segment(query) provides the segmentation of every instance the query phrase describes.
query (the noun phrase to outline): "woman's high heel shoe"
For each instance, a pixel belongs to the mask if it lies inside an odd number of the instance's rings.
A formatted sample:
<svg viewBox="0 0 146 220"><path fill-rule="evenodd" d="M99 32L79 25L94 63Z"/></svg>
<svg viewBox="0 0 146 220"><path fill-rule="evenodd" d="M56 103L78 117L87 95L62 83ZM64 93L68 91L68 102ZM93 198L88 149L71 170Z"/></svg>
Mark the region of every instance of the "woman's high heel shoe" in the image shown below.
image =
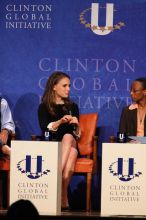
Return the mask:
<svg viewBox="0 0 146 220"><path fill-rule="evenodd" d="M66 207L61 207L61 211L69 211L70 209L70 207L68 206L64 206Z"/></svg>

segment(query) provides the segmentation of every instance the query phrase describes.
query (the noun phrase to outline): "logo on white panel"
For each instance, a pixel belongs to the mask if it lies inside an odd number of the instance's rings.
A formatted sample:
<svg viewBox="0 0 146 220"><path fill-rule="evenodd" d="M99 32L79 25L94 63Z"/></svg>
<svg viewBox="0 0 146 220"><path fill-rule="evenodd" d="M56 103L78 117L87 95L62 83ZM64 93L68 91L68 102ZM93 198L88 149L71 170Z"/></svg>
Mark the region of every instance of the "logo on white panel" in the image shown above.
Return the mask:
<svg viewBox="0 0 146 220"><path fill-rule="evenodd" d="M135 162L134 163L134 158L130 158L127 160L122 159L124 158L117 158L119 159L115 162L111 163L110 167L109 165L109 170L112 175L119 178L119 180L124 181L129 181L135 178L136 177L140 177L138 176L142 175L142 172L138 171L138 169Z"/></svg>
<svg viewBox="0 0 146 220"><path fill-rule="evenodd" d="M49 169L44 169L43 166L44 159L43 161L42 156L38 155L37 157L31 157L31 155L26 155L26 158L18 162L17 166L18 172L19 170L22 174L26 174L27 177L31 179L36 179L42 177L43 175L47 175L50 171Z"/></svg>
<svg viewBox="0 0 146 220"><path fill-rule="evenodd" d="M125 23L121 21L118 22L114 24L114 14L116 11L116 9L114 9L114 4L112 3L107 3L105 7L99 5L101 4L97 3L92 3L92 7L84 10L80 13L80 18L79 18L81 25L82 23L85 27L86 28L90 28L93 32L94 33L98 35L105 35L109 34L115 30L121 30L121 28L125 26ZM105 15L104 20L105 25L99 25L101 17L100 16L100 12L102 12L105 11Z"/></svg>

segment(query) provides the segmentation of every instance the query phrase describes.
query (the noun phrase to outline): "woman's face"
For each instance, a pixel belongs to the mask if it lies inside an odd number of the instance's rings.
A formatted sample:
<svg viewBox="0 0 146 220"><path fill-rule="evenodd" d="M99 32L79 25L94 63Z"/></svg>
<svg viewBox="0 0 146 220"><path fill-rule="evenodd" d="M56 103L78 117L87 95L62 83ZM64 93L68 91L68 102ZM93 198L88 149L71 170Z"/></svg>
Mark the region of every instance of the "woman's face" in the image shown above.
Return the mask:
<svg viewBox="0 0 146 220"><path fill-rule="evenodd" d="M55 97L58 98L67 98L69 96L70 88L70 79L66 77L63 78L55 85L53 89L55 93Z"/></svg>
<svg viewBox="0 0 146 220"><path fill-rule="evenodd" d="M142 84L138 81L134 81L131 88L131 92L130 92L132 100L136 102L138 102L144 99L146 90L144 90Z"/></svg>

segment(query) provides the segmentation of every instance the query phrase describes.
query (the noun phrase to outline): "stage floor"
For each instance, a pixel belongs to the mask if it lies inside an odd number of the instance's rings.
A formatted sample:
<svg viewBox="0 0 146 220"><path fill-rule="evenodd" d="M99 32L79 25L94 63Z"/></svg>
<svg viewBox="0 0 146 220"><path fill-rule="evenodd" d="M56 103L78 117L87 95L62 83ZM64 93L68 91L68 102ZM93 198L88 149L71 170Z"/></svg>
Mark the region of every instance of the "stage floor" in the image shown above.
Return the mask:
<svg viewBox="0 0 146 220"><path fill-rule="evenodd" d="M126 216L102 216L101 217L100 212L93 211L89 212L83 211L64 211L66 212L61 212L61 215L54 215L44 216L40 216L40 220L53 220L76 219L88 219L104 220L104 219L108 220L112 219L113 220L121 220L125 219L129 220L140 219L138 220L145 219L146 219L146 216L130 216L132 215ZM7 210L0 210L0 220L4 220Z"/></svg>

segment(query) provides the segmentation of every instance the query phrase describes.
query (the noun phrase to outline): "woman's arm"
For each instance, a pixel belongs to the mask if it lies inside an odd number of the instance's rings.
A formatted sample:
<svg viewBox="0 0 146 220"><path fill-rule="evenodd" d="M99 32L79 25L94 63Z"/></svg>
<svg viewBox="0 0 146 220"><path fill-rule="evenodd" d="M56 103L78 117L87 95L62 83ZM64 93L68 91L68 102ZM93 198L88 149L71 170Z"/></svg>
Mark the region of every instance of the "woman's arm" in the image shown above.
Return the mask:
<svg viewBox="0 0 146 220"><path fill-rule="evenodd" d="M48 124L51 122L51 118L47 109L45 105L46 104L41 103L38 108L38 119L40 127L43 133L47 128Z"/></svg>
<svg viewBox="0 0 146 220"><path fill-rule="evenodd" d="M71 119L72 121L72 116L70 115L66 115L64 116L60 119L56 121L49 123L47 127L48 127L48 129L53 131L57 131L59 126L62 124L66 123L70 123Z"/></svg>
<svg viewBox="0 0 146 220"><path fill-rule="evenodd" d="M121 113L119 125L119 132L127 132L127 108L123 108Z"/></svg>

